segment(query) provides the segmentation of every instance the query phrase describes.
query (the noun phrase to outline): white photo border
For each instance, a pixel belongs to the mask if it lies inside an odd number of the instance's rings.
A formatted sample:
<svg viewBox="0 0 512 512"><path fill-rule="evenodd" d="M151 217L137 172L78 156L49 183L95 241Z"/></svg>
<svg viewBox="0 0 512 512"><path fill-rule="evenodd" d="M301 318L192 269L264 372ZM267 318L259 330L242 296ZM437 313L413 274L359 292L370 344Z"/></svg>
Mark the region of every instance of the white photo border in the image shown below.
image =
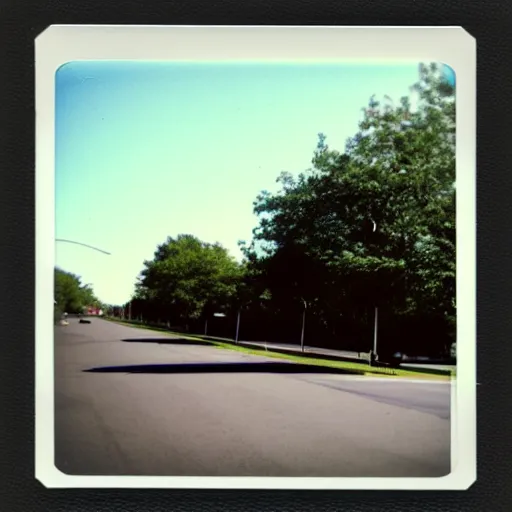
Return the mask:
<svg viewBox="0 0 512 512"><path fill-rule="evenodd" d="M400 27L208 26L52 25L37 37L35 42L36 110L36 220L35 399L35 477L45 486L51 488L164 488L286 489L467 490L476 481L476 40L461 27ZM456 74L456 171L457 191L456 206L457 252L457 376L452 388L451 440L452 472L447 476L434 478L180 477L122 476L89 476L67 475L56 468L54 461L54 349L53 304L55 252L55 73L62 64L79 60L228 61L296 62L383 63L439 61L450 66Z"/></svg>

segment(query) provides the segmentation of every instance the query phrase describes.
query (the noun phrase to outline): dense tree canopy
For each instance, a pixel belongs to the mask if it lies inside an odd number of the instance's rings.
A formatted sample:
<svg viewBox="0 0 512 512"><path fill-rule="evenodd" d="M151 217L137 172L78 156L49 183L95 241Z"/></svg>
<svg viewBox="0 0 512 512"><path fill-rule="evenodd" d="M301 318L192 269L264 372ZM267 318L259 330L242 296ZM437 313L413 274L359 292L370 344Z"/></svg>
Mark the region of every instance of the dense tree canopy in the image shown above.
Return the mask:
<svg viewBox="0 0 512 512"><path fill-rule="evenodd" d="M143 301L163 320L177 322L200 318L205 312L221 311L227 307L236 296L239 282L242 276L242 267L218 244L207 244L191 235L180 235L175 239L170 237L157 248L153 260L145 262L136 287L135 301L136 305Z"/></svg>
<svg viewBox="0 0 512 512"><path fill-rule="evenodd" d="M274 194L264 191L255 199L254 210L260 221L249 244L240 244L246 259L238 265L219 244L207 244L190 235L169 238L157 248L153 260L144 262L133 303L141 314L183 323L221 310L232 315L242 308L253 321L245 336L256 338L260 336L297 339L297 322L305 305L308 311L310 344L368 348L371 341L371 326L374 307L379 307L383 315L382 325L384 340L390 348L408 351L439 352L445 350L455 336L455 89L445 78L440 65L420 65L418 83L411 88L411 96L401 98L397 105L389 98L371 98L355 135L349 139L343 152L331 149L324 134L320 134L310 169L295 177L284 172L278 179L280 190Z"/></svg>
<svg viewBox="0 0 512 512"><path fill-rule="evenodd" d="M255 210L260 216L259 226L255 229L253 245L245 250L252 261L264 262L273 287L289 298L306 298L316 307L318 315L325 316L328 311L362 311L374 306L384 307L395 315L419 315L453 324L455 316L455 107L453 86L446 82L438 66L420 66L420 80L413 88L419 97L418 108L411 112L410 99L404 96L397 106L387 97L382 104L372 97L356 135L348 141L344 153L329 149L325 135L320 134L312 168L295 178L283 173L279 179L281 190L275 194L262 192L255 202Z"/></svg>

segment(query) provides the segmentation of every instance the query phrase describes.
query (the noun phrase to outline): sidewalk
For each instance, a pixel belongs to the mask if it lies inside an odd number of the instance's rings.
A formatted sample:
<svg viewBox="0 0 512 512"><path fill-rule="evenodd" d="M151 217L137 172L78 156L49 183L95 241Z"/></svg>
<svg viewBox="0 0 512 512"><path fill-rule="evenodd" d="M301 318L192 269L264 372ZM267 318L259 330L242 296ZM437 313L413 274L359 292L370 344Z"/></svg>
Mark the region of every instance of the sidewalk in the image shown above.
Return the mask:
<svg viewBox="0 0 512 512"><path fill-rule="evenodd" d="M368 353L361 352L336 350L320 348L316 347L304 346L304 352L310 354L328 356L335 358L344 358L356 361L367 362L368 360ZM301 349L300 345L271 342L254 342L240 341L239 344L247 346L256 346L260 348L267 348L271 350L283 350L301 353Z"/></svg>
<svg viewBox="0 0 512 512"><path fill-rule="evenodd" d="M305 346L303 352L312 355L316 355L341 360L349 360L357 362L367 363L369 354L365 352L347 351ZM255 346L259 348L267 348L270 350L280 350L301 354L301 349L300 345L280 343L252 342L240 341L239 344L246 346ZM416 362L412 357L400 365L401 368L420 369L427 369L445 371L450 371L454 369L456 365L444 364L431 364L427 362Z"/></svg>
<svg viewBox="0 0 512 512"><path fill-rule="evenodd" d="M329 349L317 347L304 346L304 353L309 356L316 356L339 361L358 362L368 364L369 353L365 352ZM406 358L400 367L406 369L423 371L424 370L434 373L451 373L456 367L455 365L439 361L429 363L427 358ZM242 341L237 344L247 347L252 347L260 349L264 348L275 351L300 355L302 352L299 344L257 341ZM190 335L207 340L231 343L235 343L232 338L225 338L201 334L196 334L190 333ZM160 326L161 329L168 330L165 326ZM130 322L136 325L140 325L138 323Z"/></svg>

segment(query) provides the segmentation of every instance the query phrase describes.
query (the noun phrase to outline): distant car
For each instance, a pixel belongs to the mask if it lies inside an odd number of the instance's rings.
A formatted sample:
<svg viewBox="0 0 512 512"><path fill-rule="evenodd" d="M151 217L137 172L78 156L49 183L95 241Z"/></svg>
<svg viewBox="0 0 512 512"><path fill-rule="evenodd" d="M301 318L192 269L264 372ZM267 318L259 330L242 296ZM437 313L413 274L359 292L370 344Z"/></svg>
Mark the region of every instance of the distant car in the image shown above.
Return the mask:
<svg viewBox="0 0 512 512"><path fill-rule="evenodd" d="M79 323L84 324L91 324L91 320L86 319L82 318L80 318Z"/></svg>

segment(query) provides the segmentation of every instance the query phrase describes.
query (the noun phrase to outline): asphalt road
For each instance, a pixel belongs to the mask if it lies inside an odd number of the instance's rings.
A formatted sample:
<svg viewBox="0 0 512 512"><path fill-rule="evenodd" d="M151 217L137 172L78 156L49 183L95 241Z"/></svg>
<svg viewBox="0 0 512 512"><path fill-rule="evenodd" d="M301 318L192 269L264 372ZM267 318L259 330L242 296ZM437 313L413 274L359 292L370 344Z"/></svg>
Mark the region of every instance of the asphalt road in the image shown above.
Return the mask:
<svg viewBox="0 0 512 512"><path fill-rule="evenodd" d="M308 368L272 359L225 350L163 334L94 319L90 325L79 324L77 319L70 319L70 326L55 328L55 464L63 473L89 475L243 476L439 477L450 473L450 383L392 380L308 372Z"/></svg>

